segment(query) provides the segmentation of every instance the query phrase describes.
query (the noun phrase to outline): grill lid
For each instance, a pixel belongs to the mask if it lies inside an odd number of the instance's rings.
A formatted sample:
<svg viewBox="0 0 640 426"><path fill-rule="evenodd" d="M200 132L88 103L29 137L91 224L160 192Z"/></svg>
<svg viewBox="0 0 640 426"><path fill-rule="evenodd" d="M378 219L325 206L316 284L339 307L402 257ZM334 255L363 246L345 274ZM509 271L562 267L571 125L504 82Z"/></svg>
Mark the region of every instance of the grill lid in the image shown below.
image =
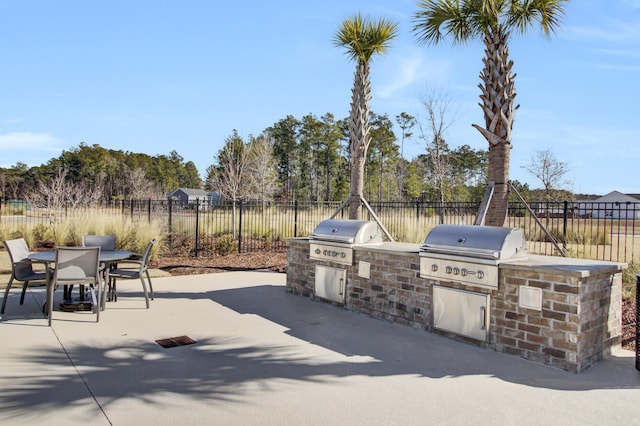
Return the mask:
<svg viewBox="0 0 640 426"><path fill-rule="evenodd" d="M446 254L460 256L466 256L498 260L506 259L516 256L522 256L527 254L526 243L522 229L489 226L461 225L437 225L427 235L420 251L424 253Z"/></svg>
<svg viewBox="0 0 640 426"><path fill-rule="evenodd" d="M378 243L382 243L382 235L376 221L348 220L329 219L321 222L310 236L310 239L314 240L350 244L357 244Z"/></svg>

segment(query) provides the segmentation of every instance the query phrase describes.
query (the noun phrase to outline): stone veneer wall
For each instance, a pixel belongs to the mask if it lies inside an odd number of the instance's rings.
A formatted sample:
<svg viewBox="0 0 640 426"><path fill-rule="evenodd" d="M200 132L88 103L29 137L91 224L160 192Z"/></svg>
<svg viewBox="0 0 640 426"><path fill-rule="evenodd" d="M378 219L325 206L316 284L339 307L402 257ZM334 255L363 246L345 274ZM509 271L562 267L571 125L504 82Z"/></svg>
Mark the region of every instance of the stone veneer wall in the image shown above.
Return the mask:
<svg viewBox="0 0 640 426"><path fill-rule="evenodd" d="M418 256L414 253L396 253L356 250L356 266L359 261L370 263L370 278L358 277L357 269L352 276L348 288L346 305L348 309L368 314L373 317L418 328L431 329L432 317L432 294L431 283L419 276L420 265Z"/></svg>
<svg viewBox="0 0 640 426"><path fill-rule="evenodd" d="M580 276L562 274L544 271L512 269L508 266L501 268L499 290L493 298L491 321L493 346L496 350L562 368L571 371L580 372L608 355L612 347L621 343L622 278L621 273ZM542 310L520 307L518 301L518 294L520 286L536 287L542 289Z"/></svg>
<svg viewBox="0 0 640 426"><path fill-rule="evenodd" d="M581 371L603 358L612 346L621 344L621 273L611 274L611 268L601 274L576 272L569 268L557 270L527 266L501 266L498 290L490 290L454 283L440 283L420 277L419 256L416 252L359 247L354 250L354 266L341 266L347 270L347 280L345 308L381 319L431 331L433 327L432 297L434 284L490 294L490 342L477 342L499 351L576 372ZM287 291L297 295L314 298L315 264L337 266L327 262L309 259L309 242L305 239L290 239L288 252ZM519 302L520 286L540 288L542 292L542 305L540 310L520 307ZM358 276L359 261L370 263L370 277L365 278Z"/></svg>

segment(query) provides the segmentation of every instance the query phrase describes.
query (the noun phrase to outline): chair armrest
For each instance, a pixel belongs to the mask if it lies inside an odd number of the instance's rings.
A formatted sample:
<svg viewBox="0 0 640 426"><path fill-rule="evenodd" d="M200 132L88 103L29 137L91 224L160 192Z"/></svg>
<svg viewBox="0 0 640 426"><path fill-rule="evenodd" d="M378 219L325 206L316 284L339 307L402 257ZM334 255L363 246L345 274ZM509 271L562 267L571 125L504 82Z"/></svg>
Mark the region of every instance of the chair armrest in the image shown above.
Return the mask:
<svg viewBox="0 0 640 426"><path fill-rule="evenodd" d="M128 265L142 265L142 261L131 259L126 259L117 262L118 267L125 267Z"/></svg>

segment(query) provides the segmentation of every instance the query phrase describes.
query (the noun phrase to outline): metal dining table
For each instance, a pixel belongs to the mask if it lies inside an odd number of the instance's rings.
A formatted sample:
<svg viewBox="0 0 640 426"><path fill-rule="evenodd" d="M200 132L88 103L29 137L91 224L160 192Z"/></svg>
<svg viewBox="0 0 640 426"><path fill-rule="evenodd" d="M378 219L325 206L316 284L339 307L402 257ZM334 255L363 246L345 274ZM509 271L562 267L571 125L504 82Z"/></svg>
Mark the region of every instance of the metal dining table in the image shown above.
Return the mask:
<svg viewBox="0 0 640 426"><path fill-rule="evenodd" d="M131 257L132 252L123 250L101 250L99 258L100 263L105 265L104 272L108 269L110 264L125 260ZM49 251L34 252L29 254L28 257L32 261L46 264L47 270L52 269L52 265L55 264L56 256L56 250L47 250ZM49 300L49 293L54 290L51 288L52 280L52 274L47 274L47 300ZM82 289L80 292L81 297L79 303L85 304ZM75 303L71 301L66 305L72 305ZM48 310L45 314L49 315ZM69 296L65 294L65 298Z"/></svg>

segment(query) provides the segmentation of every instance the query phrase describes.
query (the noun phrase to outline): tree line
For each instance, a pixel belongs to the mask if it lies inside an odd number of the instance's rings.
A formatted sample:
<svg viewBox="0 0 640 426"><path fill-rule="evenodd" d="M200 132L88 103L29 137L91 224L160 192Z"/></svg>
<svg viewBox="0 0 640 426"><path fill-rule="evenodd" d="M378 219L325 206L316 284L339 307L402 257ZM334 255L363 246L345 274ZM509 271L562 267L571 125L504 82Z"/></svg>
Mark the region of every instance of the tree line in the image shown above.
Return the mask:
<svg viewBox="0 0 640 426"><path fill-rule="evenodd" d="M20 161L8 168L0 168L0 183L1 199L24 199L37 204L48 205L56 204L89 205L108 200L162 198L169 192L179 187L200 187L202 182L195 164L190 161L186 161L174 150L168 155L150 156L146 154L107 149L96 144L90 145L83 142L78 147L63 151L59 157L50 159L46 164L30 167Z"/></svg>
<svg viewBox="0 0 640 426"><path fill-rule="evenodd" d="M88 204L104 201L126 199L162 199L177 188L200 188L219 193L227 199L326 201L340 201L346 199L349 191L350 165L348 119L336 120L333 114L327 113L319 117L311 113L299 119L290 115L278 121L258 135L243 138L235 129L214 156L203 181L194 163L184 159L176 150L167 155L150 156L146 154L107 149L97 144L89 145L84 142L39 166L30 167L20 162L8 168L0 168L0 189L4 199L26 199L41 204L49 203ZM433 124L417 125L419 121L405 112L394 118L401 135L394 133L394 122L386 115L370 113L371 145L367 153L364 190L366 199L373 201L405 201L414 199L472 201L481 198L486 179L486 151L474 150L467 145L450 148L443 136L426 130L434 128ZM424 153L408 161L401 154L406 142L416 138L424 147Z"/></svg>

